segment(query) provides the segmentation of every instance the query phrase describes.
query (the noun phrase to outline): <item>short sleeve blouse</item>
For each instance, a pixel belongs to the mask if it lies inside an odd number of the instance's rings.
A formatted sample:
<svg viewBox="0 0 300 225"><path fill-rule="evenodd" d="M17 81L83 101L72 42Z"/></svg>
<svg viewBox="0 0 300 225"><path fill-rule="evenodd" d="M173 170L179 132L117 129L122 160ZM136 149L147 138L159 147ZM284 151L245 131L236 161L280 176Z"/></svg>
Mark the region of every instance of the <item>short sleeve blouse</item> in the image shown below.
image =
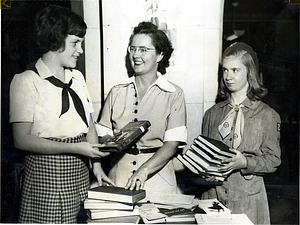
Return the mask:
<svg viewBox="0 0 300 225"><path fill-rule="evenodd" d="M60 116L62 104L61 93L63 89L53 86L46 78L53 75L40 58L35 65L39 75L29 69L20 74L16 74L11 82L10 91L10 122L28 122L33 123L31 134L42 137L57 137L61 138L68 137L74 137L81 133L87 133L88 128L77 113L74 107L72 99L69 95L70 107L67 112ZM73 70L65 69L65 82L68 83L72 78L73 80L71 88L75 91L82 101L88 121L93 110L93 105L83 76L81 72L74 69Z"/></svg>
<svg viewBox="0 0 300 225"><path fill-rule="evenodd" d="M128 123L128 122L138 120L149 120L151 124L149 130L140 140L136 145L140 148L162 147L164 141L178 141L185 145L187 140L186 117L186 108L183 90L178 86L166 80L162 75L158 74L158 78L155 83L150 86L143 98L139 101L138 94L135 82L134 77L130 78L128 83L114 86L110 91L107 97L104 105L99 123L96 127L99 136L102 136L106 134L112 134L112 129L120 129Z"/></svg>

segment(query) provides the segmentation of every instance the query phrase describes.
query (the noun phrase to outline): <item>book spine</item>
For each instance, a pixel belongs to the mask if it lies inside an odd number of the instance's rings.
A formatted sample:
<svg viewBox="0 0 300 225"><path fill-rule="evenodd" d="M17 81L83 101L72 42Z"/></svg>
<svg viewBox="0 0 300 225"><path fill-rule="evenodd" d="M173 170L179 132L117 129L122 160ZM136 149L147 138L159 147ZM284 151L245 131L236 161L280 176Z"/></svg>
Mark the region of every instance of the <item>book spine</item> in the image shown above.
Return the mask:
<svg viewBox="0 0 300 225"><path fill-rule="evenodd" d="M188 149L185 154L187 155L195 161L195 162L199 164L207 170L210 168L210 165L198 154L193 151L194 150Z"/></svg>
<svg viewBox="0 0 300 225"><path fill-rule="evenodd" d="M230 152L229 147L228 150L221 149L214 145L210 142L204 138L200 135L199 134L198 138L200 141L210 148L214 150L219 154L221 154L228 157L234 157L235 155L234 153Z"/></svg>
<svg viewBox="0 0 300 225"><path fill-rule="evenodd" d="M214 159L214 156L212 159L212 155L205 151L204 149L200 148L199 148L193 144L191 146L192 149L208 161L212 163L219 164L220 166L221 162L222 161L218 160Z"/></svg>
<svg viewBox="0 0 300 225"><path fill-rule="evenodd" d="M209 152L212 156L218 160L223 161L221 160L228 158L225 156L223 156L219 154L215 151L211 149L202 143L199 141L201 140L195 139L194 142L196 146L198 146L207 152Z"/></svg>
<svg viewBox="0 0 300 225"><path fill-rule="evenodd" d="M177 157L180 162L184 165L192 172L196 174L200 174L198 170L192 166L189 162L184 159L183 158L181 155L178 155Z"/></svg>
<svg viewBox="0 0 300 225"><path fill-rule="evenodd" d="M110 201L126 203L135 203L132 201L132 197L130 196L121 195L108 193L100 193L96 191L88 190L88 198L95 199L105 200Z"/></svg>

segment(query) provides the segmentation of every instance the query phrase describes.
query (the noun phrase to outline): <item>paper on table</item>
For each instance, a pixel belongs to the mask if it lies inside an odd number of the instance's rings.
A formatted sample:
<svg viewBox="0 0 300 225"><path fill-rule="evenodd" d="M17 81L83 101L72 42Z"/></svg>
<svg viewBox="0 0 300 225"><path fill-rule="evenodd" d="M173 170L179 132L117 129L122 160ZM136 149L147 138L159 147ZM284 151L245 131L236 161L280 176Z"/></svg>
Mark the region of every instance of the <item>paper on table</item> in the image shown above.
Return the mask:
<svg viewBox="0 0 300 225"><path fill-rule="evenodd" d="M242 225L240 224L247 225L253 225L253 224L247 216L246 214L195 214L195 219L196 217L197 224L223 224L232 225L237 224Z"/></svg>

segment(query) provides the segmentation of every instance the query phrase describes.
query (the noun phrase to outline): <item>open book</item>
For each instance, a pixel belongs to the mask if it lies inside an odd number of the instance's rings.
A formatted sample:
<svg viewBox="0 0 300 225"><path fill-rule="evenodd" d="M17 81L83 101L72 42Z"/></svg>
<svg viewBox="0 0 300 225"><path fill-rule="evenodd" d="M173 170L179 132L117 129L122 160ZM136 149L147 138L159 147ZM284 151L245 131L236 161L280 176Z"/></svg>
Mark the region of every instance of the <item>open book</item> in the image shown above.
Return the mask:
<svg viewBox="0 0 300 225"><path fill-rule="evenodd" d="M102 151L109 152L120 152L125 149L127 149L134 145L148 130L148 129L151 125L149 121L138 121L134 122L130 122L126 125L117 133L113 136L109 138L103 143L100 143L105 145L101 147L98 148Z"/></svg>

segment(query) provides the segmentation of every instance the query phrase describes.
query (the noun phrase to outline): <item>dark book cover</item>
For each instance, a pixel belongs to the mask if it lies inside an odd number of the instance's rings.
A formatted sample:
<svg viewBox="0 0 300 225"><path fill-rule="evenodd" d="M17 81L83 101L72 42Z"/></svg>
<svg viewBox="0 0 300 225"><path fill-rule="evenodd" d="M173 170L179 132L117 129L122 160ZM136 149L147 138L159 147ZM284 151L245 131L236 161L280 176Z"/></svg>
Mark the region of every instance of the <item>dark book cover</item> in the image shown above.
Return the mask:
<svg viewBox="0 0 300 225"><path fill-rule="evenodd" d="M234 152L230 150L229 146L228 146L222 142L218 140L214 139L201 135L200 136L199 134L198 139L207 146L215 151L220 154L230 157L234 157L235 155L235 153Z"/></svg>
<svg viewBox="0 0 300 225"><path fill-rule="evenodd" d="M218 168L219 169L221 165L215 164L209 162L196 152L194 150L190 149L189 149L185 152L185 156L186 155L190 158L195 162L201 166L206 171L214 172L218 172Z"/></svg>
<svg viewBox="0 0 300 225"><path fill-rule="evenodd" d="M192 149L208 161L208 162L221 165L221 160L214 157L214 155L213 155L209 152L199 146L194 143L195 144L192 144L190 148Z"/></svg>
<svg viewBox="0 0 300 225"><path fill-rule="evenodd" d="M204 151L208 154L212 156L212 158L214 158L221 161L229 157L218 153L207 146L203 143L197 138L195 139L194 140L193 145L197 146L197 147L203 151Z"/></svg>
<svg viewBox="0 0 300 225"><path fill-rule="evenodd" d="M92 188L88 190L88 198L94 199L98 199L103 200L120 202L133 204L145 198L146 196L146 191L144 190L131 190L120 187L108 186L97 186L99 187Z"/></svg>
<svg viewBox="0 0 300 225"><path fill-rule="evenodd" d="M133 145L148 131L148 129L151 125L149 121L138 121L134 122L130 122L126 125L117 133L113 136L109 138L103 143L100 143L105 145L103 146L98 148L102 151L107 152L120 152L131 147Z"/></svg>

